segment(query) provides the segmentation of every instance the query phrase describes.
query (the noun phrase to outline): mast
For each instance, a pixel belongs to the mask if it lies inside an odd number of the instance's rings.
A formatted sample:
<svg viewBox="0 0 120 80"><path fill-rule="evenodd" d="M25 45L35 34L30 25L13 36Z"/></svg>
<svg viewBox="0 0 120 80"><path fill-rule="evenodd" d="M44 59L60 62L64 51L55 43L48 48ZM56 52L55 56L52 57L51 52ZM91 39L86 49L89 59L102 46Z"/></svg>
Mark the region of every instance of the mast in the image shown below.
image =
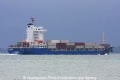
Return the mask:
<svg viewBox="0 0 120 80"><path fill-rule="evenodd" d="M30 18L32 19L32 23L34 26L34 20L35 22L34 18Z"/></svg>
<svg viewBox="0 0 120 80"><path fill-rule="evenodd" d="M102 44L104 44L105 40L104 36L105 37L104 32L103 31L102 38Z"/></svg>

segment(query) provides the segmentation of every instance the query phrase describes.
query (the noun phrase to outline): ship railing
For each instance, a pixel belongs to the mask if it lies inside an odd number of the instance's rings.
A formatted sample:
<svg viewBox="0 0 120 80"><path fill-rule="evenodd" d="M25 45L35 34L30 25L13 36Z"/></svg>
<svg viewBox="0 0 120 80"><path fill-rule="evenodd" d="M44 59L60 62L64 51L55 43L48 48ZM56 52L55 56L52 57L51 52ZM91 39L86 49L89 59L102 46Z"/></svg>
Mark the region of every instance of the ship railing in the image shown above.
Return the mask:
<svg viewBox="0 0 120 80"><path fill-rule="evenodd" d="M32 48L30 47L16 47L12 46L14 47L8 46L8 48Z"/></svg>

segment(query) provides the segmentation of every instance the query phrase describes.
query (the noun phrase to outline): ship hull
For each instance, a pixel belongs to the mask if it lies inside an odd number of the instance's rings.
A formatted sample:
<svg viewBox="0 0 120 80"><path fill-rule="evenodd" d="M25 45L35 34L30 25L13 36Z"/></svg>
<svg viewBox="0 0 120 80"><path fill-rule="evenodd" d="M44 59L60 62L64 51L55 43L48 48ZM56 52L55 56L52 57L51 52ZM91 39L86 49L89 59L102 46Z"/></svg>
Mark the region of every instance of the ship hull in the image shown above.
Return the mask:
<svg viewBox="0 0 120 80"><path fill-rule="evenodd" d="M112 50L113 47L110 47L110 48L103 50L78 50L80 51L76 50L51 50L47 48L8 48L8 52L11 54L15 54L26 55L96 55L101 54L99 55L109 54Z"/></svg>

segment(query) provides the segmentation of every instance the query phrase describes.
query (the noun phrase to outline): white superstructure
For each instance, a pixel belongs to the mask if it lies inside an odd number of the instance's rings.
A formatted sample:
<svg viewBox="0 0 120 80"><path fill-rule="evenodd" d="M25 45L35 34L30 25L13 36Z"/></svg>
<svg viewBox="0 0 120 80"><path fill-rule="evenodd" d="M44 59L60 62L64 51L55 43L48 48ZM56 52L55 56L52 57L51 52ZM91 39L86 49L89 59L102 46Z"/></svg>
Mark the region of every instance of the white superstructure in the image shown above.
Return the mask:
<svg viewBox="0 0 120 80"><path fill-rule="evenodd" d="M32 42L36 43L40 40L42 40L44 43L44 32L48 30L44 29L43 30L43 26L37 27L38 26L34 26L34 18L30 18L32 19L32 23L29 23L27 26L27 31L26 29L27 34L26 32L27 36L26 42Z"/></svg>

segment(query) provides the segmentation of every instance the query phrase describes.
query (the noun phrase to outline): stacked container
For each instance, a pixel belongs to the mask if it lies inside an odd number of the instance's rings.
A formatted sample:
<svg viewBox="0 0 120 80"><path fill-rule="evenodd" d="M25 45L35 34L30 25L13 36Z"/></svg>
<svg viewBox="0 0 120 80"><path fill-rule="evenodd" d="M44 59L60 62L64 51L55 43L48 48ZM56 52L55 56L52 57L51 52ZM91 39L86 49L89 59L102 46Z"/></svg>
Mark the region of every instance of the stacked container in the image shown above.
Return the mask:
<svg viewBox="0 0 120 80"><path fill-rule="evenodd" d="M60 40L60 43L69 43L69 40Z"/></svg>
<svg viewBox="0 0 120 80"><path fill-rule="evenodd" d="M101 49L102 48L103 50L104 46L99 46L97 47Z"/></svg>
<svg viewBox="0 0 120 80"><path fill-rule="evenodd" d="M59 49L63 49L67 48L67 47L66 43L70 43L69 42L68 40L48 40L47 43L47 47L50 49L54 49L58 48Z"/></svg>
<svg viewBox="0 0 120 80"><path fill-rule="evenodd" d="M12 45L10 45L10 47L15 47Z"/></svg>
<svg viewBox="0 0 120 80"><path fill-rule="evenodd" d="M100 45L105 47L103 48L109 48L110 46L110 44L100 44Z"/></svg>
<svg viewBox="0 0 120 80"><path fill-rule="evenodd" d="M17 47L17 45L14 45L14 47Z"/></svg>
<svg viewBox="0 0 120 80"><path fill-rule="evenodd" d="M48 40L47 43L60 43L60 40Z"/></svg>
<svg viewBox="0 0 120 80"><path fill-rule="evenodd" d="M93 48L93 44L91 43L85 43L85 48Z"/></svg>
<svg viewBox="0 0 120 80"><path fill-rule="evenodd" d="M17 45L17 47L20 47L20 45Z"/></svg>
<svg viewBox="0 0 120 80"><path fill-rule="evenodd" d="M47 43L47 47L50 49L56 49L56 43L60 43L60 40L48 40Z"/></svg>
<svg viewBox="0 0 120 80"><path fill-rule="evenodd" d="M22 45L22 42L17 42L17 45L20 46Z"/></svg>
<svg viewBox="0 0 120 80"><path fill-rule="evenodd" d="M56 46L58 49L66 49L67 47L66 43L57 43Z"/></svg>
<svg viewBox="0 0 120 80"><path fill-rule="evenodd" d="M48 43L48 48L51 49L56 49L56 43Z"/></svg>
<svg viewBox="0 0 120 80"><path fill-rule="evenodd" d="M98 43L93 43L93 47L96 48L100 48L100 44Z"/></svg>
<svg viewBox="0 0 120 80"><path fill-rule="evenodd" d="M29 47L30 43L29 45L29 42L22 42L21 46L24 47Z"/></svg>
<svg viewBox="0 0 120 80"><path fill-rule="evenodd" d="M67 43L67 49L75 49L75 43L71 42L69 43Z"/></svg>
<svg viewBox="0 0 120 80"><path fill-rule="evenodd" d="M85 47L85 43L83 42L75 42L75 45L76 49L80 49Z"/></svg>
<svg viewBox="0 0 120 80"><path fill-rule="evenodd" d="M26 42L26 45L28 48L30 44L28 43L30 42Z"/></svg>
<svg viewBox="0 0 120 80"><path fill-rule="evenodd" d="M67 45L67 48L70 49L75 49L75 45Z"/></svg>
<svg viewBox="0 0 120 80"><path fill-rule="evenodd" d="M96 48L101 49L110 47L110 44L103 44L95 43L91 43L77 42L70 42L67 40L48 40L47 43L47 47L51 49L83 49L84 48L89 49Z"/></svg>
<svg viewBox="0 0 120 80"><path fill-rule="evenodd" d="M47 43L69 43L69 41L67 40L48 40Z"/></svg>

